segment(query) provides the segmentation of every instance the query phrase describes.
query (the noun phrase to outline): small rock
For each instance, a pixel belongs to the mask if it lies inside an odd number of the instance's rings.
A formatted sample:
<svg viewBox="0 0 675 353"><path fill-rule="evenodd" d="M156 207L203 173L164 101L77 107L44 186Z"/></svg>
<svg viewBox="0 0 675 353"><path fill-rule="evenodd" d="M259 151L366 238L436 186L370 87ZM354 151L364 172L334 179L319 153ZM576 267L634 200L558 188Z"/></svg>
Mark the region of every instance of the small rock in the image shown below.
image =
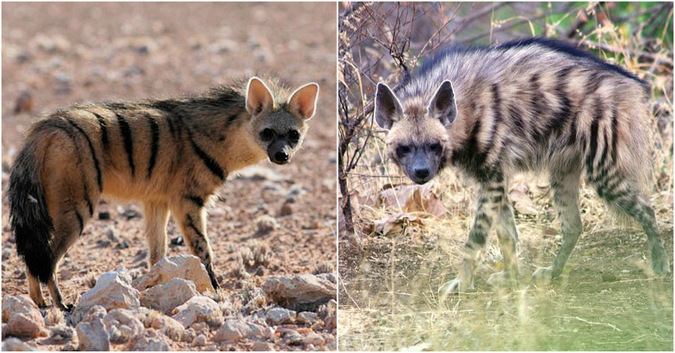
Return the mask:
<svg viewBox="0 0 675 353"><path fill-rule="evenodd" d="M296 331L292 329L288 329L285 328L277 330L283 335L284 342L286 342L286 344L293 345L298 345L302 344L303 338L303 336L301 335Z"/></svg>
<svg viewBox="0 0 675 353"><path fill-rule="evenodd" d="M118 235L118 232L113 228L107 228L103 233L107 238L109 241L117 243L120 239Z"/></svg>
<svg viewBox="0 0 675 353"><path fill-rule="evenodd" d="M308 304L321 303L336 298L336 286L333 282L315 275L307 274L303 275L294 275L286 277L278 277L274 276L267 279L263 286L263 289L271 299L284 306L294 306L304 304Z"/></svg>
<svg viewBox="0 0 675 353"><path fill-rule="evenodd" d="M170 242L171 245L176 246L183 246L185 245L184 238L181 236L177 236L179 237L172 238Z"/></svg>
<svg viewBox="0 0 675 353"><path fill-rule="evenodd" d="M110 351L110 342L109 337L102 320L98 318L89 322L82 322L77 325L77 332L79 343L78 350L85 351Z"/></svg>
<svg viewBox="0 0 675 353"><path fill-rule="evenodd" d="M172 279L165 284L161 284L142 291L140 297L140 301L142 306L154 309L162 312L166 314L171 312L173 309L187 301L198 294L196 290L194 282L177 277Z"/></svg>
<svg viewBox="0 0 675 353"><path fill-rule="evenodd" d="M254 342L252 349L254 351L274 351L275 349L274 344L273 344L269 342Z"/></svg>
<svg viewBox="0 0 675 353"><path fill-rule="evenodd" d="M100 211L98 215L99 220L110 220L111 216L110 212L108 211Z"/></svg>
<svg viewBox="0 0 675 353"><path fill-rule="evenodd" d="M293 210L290 202L285 202L282 206L279 212L279 216L283 217L284 216L288 216L293 214Z"/></svg>
<svg viewBox="0 0 675 353"><path fill-rule="evenodd" d="M134 315L131 311L124 309L115 309L111 311L104 317L103 322L108 330L110 341L114 343L125 343L144 332L144 327L140 320L134 316Z"/></svg>
<svg viewBox="0 0 675 353"><path fill-rule="evenodd" d="M109 311L115 309L120 308L132 310L140 306L139 298L140 292L131 286L131 278L126 269L123 267L114 271L108 272L101 275L92 289L83 294L75 313L86 313L93 305L100 305Z"/></svg>
<svg viewBox="0 0 675 353"><path fill-rule="evenodd" d="M128 241L126 240L123 241L117 244L115 248L118 249L126 249L130 247L130 245Z"/></svg>
<svg viewBox="0 0 675 353"><path fill-rule="evenodd" d="M271 232L279 227L278 223L275 218L268 215L264 215L259 217L254 221L257 225L257 235L265 235Z"/></svg>
<svg viewBox="0 0 675 353"><path fill-rule="evenodd" d="M265 316L268 323L275 325L278 325L288 323L294 323L296 316L296 312L288 309L276 307L271 309L267 311Z"/></svg>
<svg viewBox="0 0 675 353"><path fill-rule="evenodd" d="M142 213L134 206L132 205L122 211L121 214L124 217L128 220L135 218L142 218Z"/></svg>
<svg viewBox="0 0 675 353"><path fill-rule="evenodd" d="M50 328L50 335L49 337L38 342L41 345L63 345L67 343L72 341L76 334L76 330L69 326L63 325L59 325Z"/></svg>
<svg viewBox="0 0 675 353"><path fill-rule="evenodd" d="M217 325L223 322L222 313L218 304L213 300L207 297L201 296L195 296L182 305L174 309L172 317L183 325L183 327L187 328L198 322L205 322L211 325Z"/></svg>
<svg viewBox="0 0 675 353"><path fill-rule="evenodd" d="M4 261L10 258L12 254L12 253L11 249L5 248L4 248L2 252L2 260Z"/></svg>
<svg viewBox="0 0 675 353"><path fill-rule="evenodd" d="M99 305L94 305L85 313L84 318L80 321L83 322L91 322L98 319L102 319L106 316L107 312L105 308Z"/></svg>
<svg viewBox="0 0 675 353"><path fill-rule="evenodd" d="M125 350L130 351L169 351L170 349L169 344L166 338L162 335L152 329L147 329L143 335L139 335L126 346Z"/></svg>
<svg viewBox="0 0 675 353"><path fill-rule="evenodd" d="M201 293L205 291L214 291L210 279L203 264L201 263L200 259L192 255L181 255L168 258L164 258L154 265L146 275L134 281L134 287L142 291L150 287L160 284L164 284L177 277L193 281L197 291Z"/></svg>
<svg viewBox="0 0 675 353"><path fill-rule="evenodd" d="M302 324L310 325L311 326L319 322L319 318L317 314L313 312L303 311L305 312L300 312L297 316L297 321Z"/></svg>
<svg viewBox="0 0 675 353"><path fill-rule="evenodd" d="M36 337L43 337L48 335L44 325L44 320L38 307L28 296L22 295L18 296L5 296L2 301L2 322L7 324L3 326L3 336Z"/></svg>
<svg viewBox="0 0 675 353"><path fill-rule="evenodd" d="M27 91L22 91L15 103L14 113L17 114L24 112L30 112L33 110L34 102L32 95Z"/></svg>
<svg viewBox="0 0 675 353"><path fill-rule="evenodd" d="M244 338L270 339L274 335L274 331L269 327L258 324L241 319L233 319L231 320L227 320L223 325L216 333L213 339L216 342L235 342Z"/></svg>
<svg viewBox="0 0 675 353"><path fill-rule="evenodd" d="M181 323L170 317L165 315L159 315L154 318L151 324L151 327L157 330L165 335L171 339L175 341L183 341L189 336L184 328Z"/></svg>
<svg viewBox="0 0 675 353"><path fill-rule="evenodd" d="M207 343L207 337L203 334L199 334L192 342L192 346L199 347L205 346Z"/></svg>
<svg viewBox="0 0 675 353"><path fill-rule="evenodd" d="M301 340L304 345L306 345L323 346L325 343L325 339L320 335L314 332L311 332Z"/></svg>
<svg viewBox="0 0 675 353"><path fill-rule="evenodd" d="M36 349L35 347L31 346L17 338L11 337L12 338L5 339L3 342L2 347L2 351L35 351Z"/></svg>

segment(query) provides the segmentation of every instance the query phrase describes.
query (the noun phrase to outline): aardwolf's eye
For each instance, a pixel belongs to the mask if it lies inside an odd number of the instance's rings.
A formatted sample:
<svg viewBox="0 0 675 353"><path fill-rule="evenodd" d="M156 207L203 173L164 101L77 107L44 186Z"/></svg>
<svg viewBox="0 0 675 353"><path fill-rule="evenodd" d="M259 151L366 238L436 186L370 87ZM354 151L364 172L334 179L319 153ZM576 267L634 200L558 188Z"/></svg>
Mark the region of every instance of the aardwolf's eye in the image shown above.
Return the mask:
<svg viewBox="0 0 675 353"><path fill-rule="evenodd" d="M260 133L260 139L266 142L269 141L274 138L275 134L274 130L267 128Z"/></svg>
<svg viewBox="0 0 675 353"><path fill-rule="evenodd" d="M299 141L300 137L300 133L299 132L295 130L291 130L288 134L290 142L294 144L295 144Z"/></svg>
<svg viewBox="0 0 675 353"><path fill-rule="evenodd" d="M438 154L442 151L442 147L440 143L434 143L430 145L430 148L433 153Z"/></svg>
<svg viewBox="0 0 675 353"><path fill-rule="evenodd" d="M398 146L396 149L396 154L398 158L402 158L405 155L409 153L411 149L410 148L409 146Z"/></svg>

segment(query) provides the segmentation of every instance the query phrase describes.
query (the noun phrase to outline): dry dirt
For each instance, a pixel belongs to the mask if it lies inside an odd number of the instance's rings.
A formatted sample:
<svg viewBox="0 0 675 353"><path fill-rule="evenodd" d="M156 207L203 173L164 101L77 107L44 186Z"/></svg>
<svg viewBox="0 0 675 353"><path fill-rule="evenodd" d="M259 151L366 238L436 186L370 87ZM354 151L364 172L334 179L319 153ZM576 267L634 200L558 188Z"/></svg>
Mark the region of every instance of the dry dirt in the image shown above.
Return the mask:
<svg viewBox="0 0 675 353"><path fill-rule="evenodd" d="M217 200L209 210L208 231L215 255L214 266L226 293L232 293L250 285L260 286L268 276L313 272L319 266L334 272L336 264L335 160L336 134L335 112L336 8L334 3L215 4L207 3L182 4L122 3L14 3L3 4L2 53L3 64L2 101L3 190L7 188L8 169L21 144L24 131L39 115L76 102L173 96L205 90L234 77L263 73L275 73L296 86L312 80L321 85L318 110L302 149L288 166L274 166L266 160L259 165L268 177L229 177ZM109 201L100 205L97 212L110 211L110 220L93 219L86 227L82 238L70 251L60 267L60 285L66 302L74 303L88 288L83 279L122 267L146 269L148 256L143 233L143 217L132 213L141 208L123 202ZM13 238L7 223L7 200L3 197L2 268L2 296L28 294L23 264L17 256ZM272 252L272 261L263 271L251 271L252 277L243 281L232 276L237 253L255 241L267 242ZM269 214L279 223L279 228L264 236L256 236L255 218ZM167 256L190 253L185 245L170 245ZM294 195L290 215L279 216L284 200ZM167 235L173 239L181 234L171 220ZM23 93L22 107L32 111L15 113L15 107ZM172 349L195 349L184 343L172 342ZM111 241L103 234L112 229L120 239ZM324 333L335 339L335 329L326 328ZM42 349L61 349L57 346L38 346ZM245 344L232 348L251 349ZM291 349L277 344L276 349Z"/></svg>

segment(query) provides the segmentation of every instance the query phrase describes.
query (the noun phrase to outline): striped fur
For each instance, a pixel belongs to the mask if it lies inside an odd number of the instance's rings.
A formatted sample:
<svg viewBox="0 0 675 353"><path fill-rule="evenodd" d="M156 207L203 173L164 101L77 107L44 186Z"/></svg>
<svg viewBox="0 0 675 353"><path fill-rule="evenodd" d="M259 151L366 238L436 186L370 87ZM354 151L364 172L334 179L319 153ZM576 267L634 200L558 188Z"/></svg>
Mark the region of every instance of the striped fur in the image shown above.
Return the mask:
<svg viewBox="0 0 675 353"><path fill-rule="evenodd" d="M105 196L126 200L140 201L144 204L151 265L159 261L166 252L166 224L170 211L179 223L193 253L200 257L208 272L215 290L219 287L212 265L212 253L207 236L205 205L218 186L224 182L228 174L266 158L277 164L287 164L301 144L308 127L307 121L315 114L319 86L312 82L292 92L271 77L266 84L254 77L247 81L238 81L228 86L216 88L203 95L188 98L83 104L59 110L34 124L28 134L25 144L13 166L9 184L10 220L16 236L18 253L26 263L31 298L40 306L45 306L39 283L47 283L54 302L62 309L68 308L62 303L56 280L57 267L61 258L82 233L87 221L92 218L98 201Z"/></svg>
<svg viewBox="0 0 675 353"><path fill-rule="evenodd" d="M505 272L493 275L491 282L513 279L517 276L516 245L518 235L513 217L513 209L506 192L509 176L525 171L548 172L562 226L563 244L552 266L535 271L535 279L548 280L559 276L582 230L578 206L579 187L582 176L612 208L636 219L646 231L652 253L652 267L655 273L666 273L671 270L659 234L654 214L645 195L650 169L650 154L648 84L619 67L611 65L566 43L550 39L532 38L489 47L469 48L450 47L439 55L426 61L416 76L409 77L394 94L385 84L379 84L375 102L375 118L380 126L389 130L386 140L392 158L413 181L423 183L431 179L446 165L452 165L478 183L479 193L474 222L466 247L467 255L462 270L456 279L445 286L446 292L473 288L474 257L484 247L489 230L496 228L507 267ZM441 144L442 154L430 147Z"/></svg>

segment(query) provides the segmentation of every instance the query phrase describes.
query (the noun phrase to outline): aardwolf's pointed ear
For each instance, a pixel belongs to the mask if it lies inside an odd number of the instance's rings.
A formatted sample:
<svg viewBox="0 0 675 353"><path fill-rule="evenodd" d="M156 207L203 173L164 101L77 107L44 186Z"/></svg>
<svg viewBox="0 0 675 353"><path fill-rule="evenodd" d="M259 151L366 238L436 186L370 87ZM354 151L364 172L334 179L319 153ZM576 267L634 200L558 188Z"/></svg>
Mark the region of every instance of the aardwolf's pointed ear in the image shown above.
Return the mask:
<svg viewBox="0 0 675 353"><path fill-rule="evenodd" d="M305 120L309 120L314 116L318 99L319 85L313 82L302 86L293 92L288 100L289 110L293 113L298 114Z"/></svg>
<svg viewBox="0 0 675 353"><path fill-rule="evenodd" d="M387 85L383 83L379 83L375 95L374 114L377 124L382 128L387 130L391 129L393 123L399 120L403 115L403 111L399 101L395 95Z"/></svg>
<svg viewBox="0 0 675 353"><path fill-rule="evenodd" d="M252 77L247 84L246 93L246 111L253 116L257 115L264 111L270 111L274 105L274 99L268 87L257 77Z"/></svg>
<svg viewBox="0 0 675 353"><path fill-rule="evenodd" d="M449 80L445 80L439 87L430 102L427 109L429 116L440 121L445 126L449 126L455 119L457 115L457 110L453 88L451 83Z"/></svg>

